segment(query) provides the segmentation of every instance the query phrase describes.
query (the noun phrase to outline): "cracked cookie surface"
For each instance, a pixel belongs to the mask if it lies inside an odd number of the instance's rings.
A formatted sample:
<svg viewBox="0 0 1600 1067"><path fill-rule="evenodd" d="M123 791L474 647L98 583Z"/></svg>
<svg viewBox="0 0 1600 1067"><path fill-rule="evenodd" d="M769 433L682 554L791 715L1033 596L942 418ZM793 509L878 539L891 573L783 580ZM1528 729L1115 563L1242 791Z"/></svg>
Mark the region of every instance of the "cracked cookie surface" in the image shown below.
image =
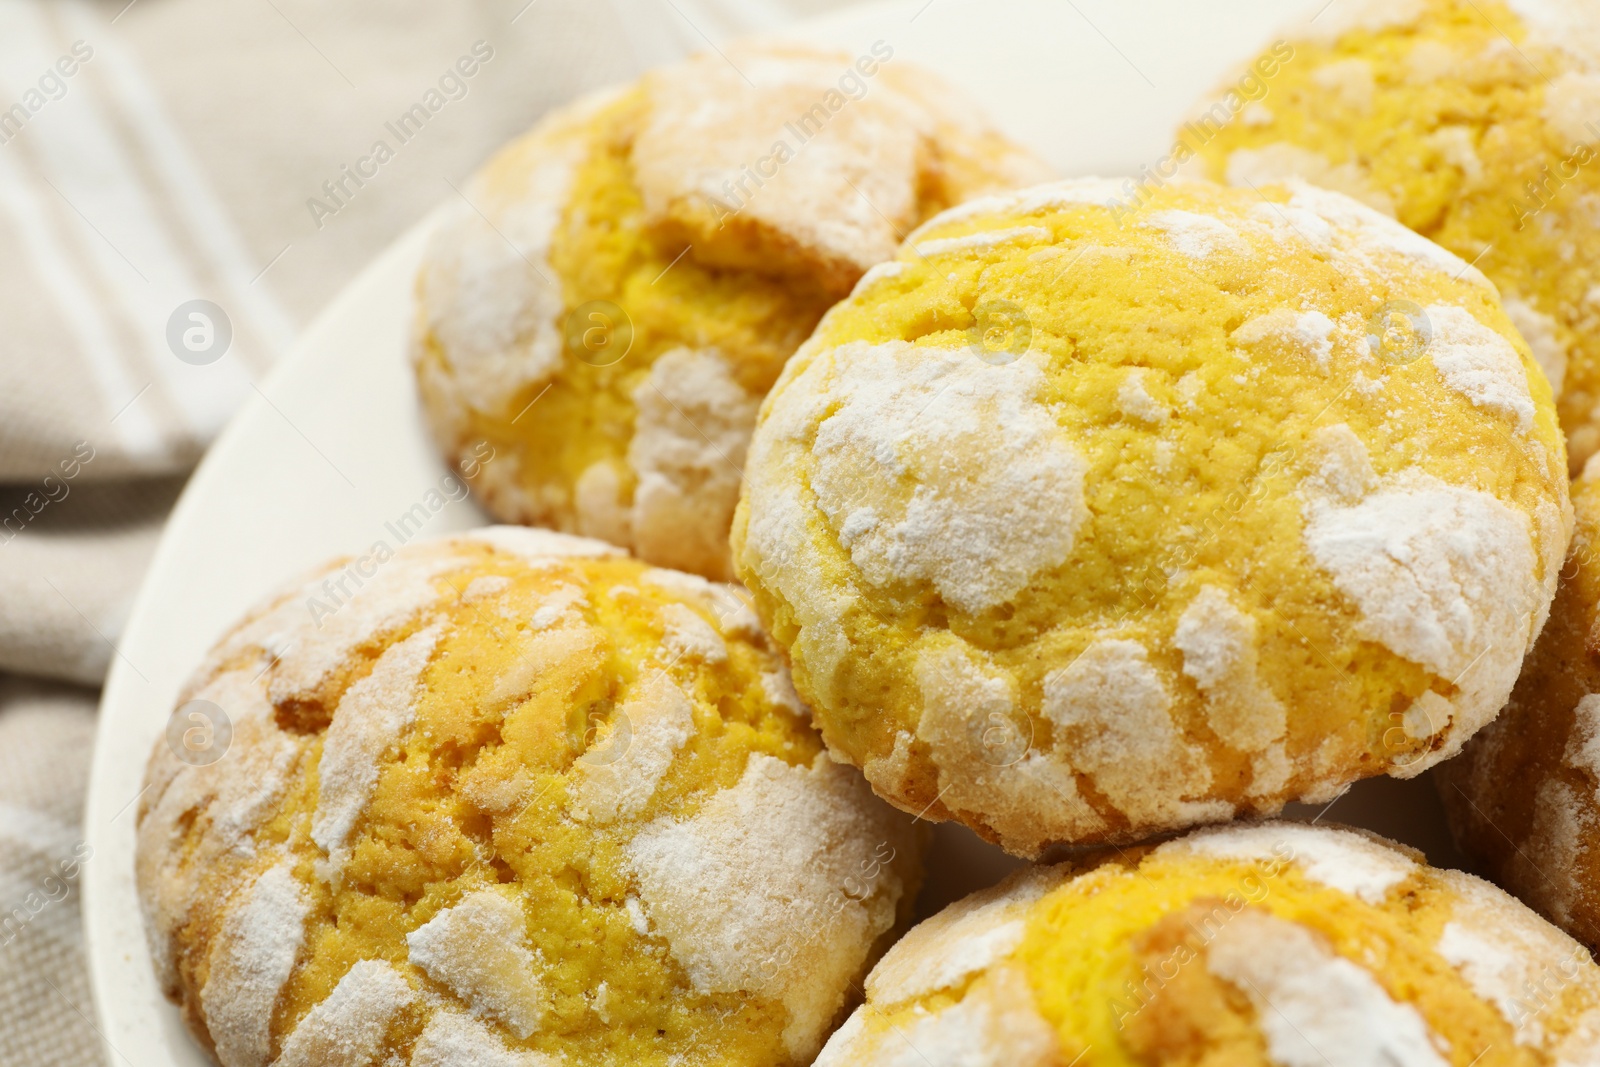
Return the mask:
<svg viewBox="0 0 1600 1067"><path fill-rule="evenodd" d="M1085 179L972 201L930 221L827 316L765 401L734 526L735 562L831 748L904 810L960 820L1015 853L1036 856L1052 844L1115 841L1334 796L1356 778L1414 775L1455 753L1502 706L1549 605L1571 527L1564 452L1548 386L1484 277L1453 255L1349 198L1298 183L1252 191L1195 183L1165 188L1137 213L1117 209L1118 185Z"/></svg>
<svg viewBox="0 0 1600 1067"><path fill-rule="evenodd" d="M1045 179L1049 168L997 132L958 94L881 43L859 57L783 44L745 44L650 72L637 82L558 110L488 163L435 235L418 279L412 358L432 434L496 519L545 526L615 542L651 562L724 580L731 576L726 536L756 409L790 354L867 268L892 256L900 236L934 213L974 195Z"/></svg>
<svg viewBox="0 0 1600 1067"><path fill-rule="evenodd" d="M232 723L231 745L215 762L192 761L162 741L152 755L138 816L137 878L156 970L193 1032L223 1067L550 1065L809 1062L866 966L910 912L921 869L912 821L879 802L856 772L828 760L742 590L642 564L605 544L527 528L494 527L330 565L265 603L217 645L180 698L220 706Z"/></svg>
<svg viewBox="0 0 1600 1067"><path fill-rule="evenodd" d="M1576 0L1342 0L1307 26L1287 27L1282 40L1240 76L1227 78L1225 92L1198 105L1177 134L1172 158L1208 176L1245 187L1298 177L1357 197L1477 265L1500 289L1506 308L1553 386L1575 476L1600 445L1600 122L1600 46L1590 5Z"/></svg>
<svg viewBox="0 0 1600 1067"><path fill-rule="evenodd" d="M1288 823L1262 823L1199 831L1178 840L1020 872L998 887L973 895L913 928L875 967L865 984L867 999L828 1043L815 1067L909 1067L929 1063L1000 1067L1393 1067L1579 1067L1591 1063L1600 1034L1600 971L1584 948L1486 881L1427 866L1418 854L1364 832Z"/></svg>

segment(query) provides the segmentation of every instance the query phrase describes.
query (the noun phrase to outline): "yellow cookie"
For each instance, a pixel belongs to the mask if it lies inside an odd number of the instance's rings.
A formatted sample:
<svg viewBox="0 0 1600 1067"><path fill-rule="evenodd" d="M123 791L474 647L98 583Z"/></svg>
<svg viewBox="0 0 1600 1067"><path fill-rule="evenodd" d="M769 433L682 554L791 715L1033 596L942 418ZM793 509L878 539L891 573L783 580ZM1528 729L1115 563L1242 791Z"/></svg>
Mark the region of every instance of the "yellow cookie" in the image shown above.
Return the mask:
<svg viewBox="0 0 1600 1067"><path fill-rule="evenodd" d="M833 752L863 768L879 794L910 811L960 820L1018 854L1035 855L1052 843L1124 840L1302 800L1325 801L1365 775L1412 776L1453 753L1502 706L1548 607L1571 527L1565 459L1548 387L1483 276L1449 253L1347 197L1299 184L1250 191L1200 184L1168 187L1133 214L1110 206L1116 185L1081 180L975 201L932 220L831 312L789 365L762 410L734 528L735 561Z"/></svg>
<svg viewBox="0 0 1600 1067"><path fill-rule="evenodd" d="M1439 788L1460 847L1484 872L1590 947L1600 947L1600 557L1600 460L1595 460L1573 487L1577 529L1548 623L1527 660L1511 699L1494 723L1473 739L1461 756L1440 768Z"/></svg>
<svg viewBox="0 0 1600 1067"><path fill-rule="evenodd" d="M1600 971L1586 950L1493 886L1468 875L1426 867L1418 855L1370 834L1269 822L1200 832L1154 848L1140 848L1084 865L1030 869L923 922L891 949L866 980L867 1001L830 1040L815 1067L1067 1067L1580 1067L1593 1063L1600 1044Z"/></svg>
<svg viewBox="0 0 1600 1067"><path fill-rule="evenodd" d="M1574 475L1600 446L1600 133L1600 32L1592 5L1572 0L1339 0L1265 52L1215 100L1207 100L1179 130L1173 154L1143 176L1154 181L1189 159L1209 176L1240 185L1258 185L1295 176L1354 195L1479 266L1499 287L1509 313L1554 387ZM1132 186L1123 197L1136 203L1143 194Z"/></svg>
<svg viewBox="0 0 1600 1067"><path fill-rule="evenodd" d="M867 268L891 256L901 236L927 217L978 192L1027 184L1048 177L1047 168L987 125L965 100L879 43L858 57L788 45L746 45L652 72L636 83L557 111L499 154L468 186L434 238L418 280L412 357L432 434L496 517L607 539L652 562L722 579L730 576L727 535L746 447L759 402L796 346Z"/></svg>
<svg viewBox="0 0 1600 1067"><path fill-rule="evenodd" d="M918 885L918 840L910 821L879 802L856 773L827 759L741 590L635 562L607 545L524 528L493 527L471 535L380 551L329 566L263 605L219 643L185 689L166 742L156 744L138 814L137 880L157 973L196 1036L223 1067L453 1067L716 1063L809 1064L865 969L909 912Z"/></svg>

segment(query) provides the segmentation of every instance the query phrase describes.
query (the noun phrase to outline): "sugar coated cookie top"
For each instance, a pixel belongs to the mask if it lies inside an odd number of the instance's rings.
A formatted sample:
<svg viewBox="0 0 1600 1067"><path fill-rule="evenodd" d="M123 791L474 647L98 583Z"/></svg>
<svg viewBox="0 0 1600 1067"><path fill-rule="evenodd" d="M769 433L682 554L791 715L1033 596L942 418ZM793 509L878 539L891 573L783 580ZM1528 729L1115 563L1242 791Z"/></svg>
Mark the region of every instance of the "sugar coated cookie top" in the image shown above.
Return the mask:
<svg viewBox="0 0 1600 1067"><path fill-rule="evenodd" d="M1431 869L1415 854L1370 835L1342 829L1267 822L1202 832L1156 847L1141 847L1083 865L1030 869L997 888L968 898L917 926L886 955L866 981L867 1001L830 1040L816 1067L898 1067L934 1061L998 1067L1167 1067L1200 1063L1248 1067L1464 1067L1468 1064L1573 1067L1591 1063L1600 1034L1600 971L1586 950L1495 887L1463 873Z"/></svg>
<svg viewBox="0 0 1600 1067"><path fill-rule="evenodd" d="M863 767L877 791L909 810L960 819L1014 851L1034 855L1050 843L1124 839L1335 794L1352 780L1379 772L1410 776L1452 754L1500 708L1547 610L1570 528L1563 449L1548 386L1485 279L1469 264L1350 198L1297 183L1252 190L1173 183L1131 209L1115 183L1077 180L974 201L939 216L910 236L895 261L870 271L792 360L762 410L734 528L735 562L835 753Z"/></svg>
<svg viewBox="0 0 1600 1067"><path fill-rule="evenodd" d="M916 894L918 845L909 820L878 802L856 772L828 760L741 590L635 562L603 543L499 526L458 538L381 548L324 569L266 603L219 643L185 691L167 738L156 745L139 811L138 882L157 971L196 1034L224 1067L397 1063L434 1065L675 1064L690 1052L743 1063L807 1064L877 945L880 949Z"/></svg>

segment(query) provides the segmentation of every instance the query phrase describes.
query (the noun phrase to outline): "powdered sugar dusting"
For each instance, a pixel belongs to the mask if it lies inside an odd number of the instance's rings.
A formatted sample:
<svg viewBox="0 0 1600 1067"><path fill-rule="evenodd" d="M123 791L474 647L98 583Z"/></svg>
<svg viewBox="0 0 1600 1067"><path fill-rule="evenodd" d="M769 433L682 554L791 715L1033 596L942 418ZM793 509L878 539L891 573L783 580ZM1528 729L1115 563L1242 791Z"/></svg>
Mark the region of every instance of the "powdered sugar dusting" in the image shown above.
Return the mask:
<svg viewBox="0 0 1600 1067"><path fill-rule="evenodd" d="M1569 736L1564 758L1568 766L1585 771L1596 785L1596 799L1600 802L1600 695L1588 694L1580 699L1574 709L1574 724Z"/></svg>
<svg viewBox="0 0 1600 1067"><path fill-rule="evenodd" d="M1053 235L1047 228L1036 226L1022 226L993 230L985 230L963 236L929 240L914 245L914 252L925 257L984 250L1008 243L1028 241L1049 241Z"/></svg>
<svg viewBox="0 0 1600 1067"><path fill-rule="evenodd" d="M482 575L469 582L462 595L464 600L469 602L494 596L508 588L513 584L510 578L500 575Z"/></svg>
<svg viewBox="0 0 1600 1067"><path fill-rule="evenodd" d="M1224 685L1236 671L1239 663L1248 654L1254 635L1254 622L1233 606L1226 592L1217 586L1206 585L1180 617L1173 643L1184 655L1183 671L1203 690L1212 690Z"/></svg>
<svg viewBox="0 0 1600 1067"><path fill-rule="evenodd" d="M698 991L747 991L783 1001L791 1018L783 1038L792 1055L809 1056L841 1003L840 991L864 960L867 945L892 925L902 888L890 865L873 859L882 843L899 850L911 846L904 817L872 802L870 791L858 773L821 757L810 767L794 767L762 754L754 754L737 786L715 793L696 814L682 821L662 818L646 826L626 848L648 916ZM810 937L796 938L795 930L811 931Z"/></svg>
<svg viewBox="0 0 1600 1067"><path fill-rule="evenodd" d="M520 907L495 890L485 889L470 894L458 904L443 911L406 937L411 962L426 972L429 977L451 989L475 1014L496 1019L507 1025L518 1037L526 1038L537 1029L544 1010L544 994L537 975L540 966L525 943L525 919Z"/></svg>
<svg viewBox="0 0 1600 1067"><path fill-rule="evenodd" d="M763 694L770 704L796 714L805 714L807 710L794 687L792 680L787 668L780 664L777 670L763 673L761 681Z"/></svg>
<svg viewBox="0 0 1600 1067"><path fill-rule="evenodd" d="M1296 312L1287 308L1278 308L1247 321L1235 330L1230 337L1234 344L1249 348L1268 342L1276 342L1310 359L1322 371L1329 370L1333 348L1332 335L1335 328L1334 322L1322 311L1310 310Z"/></svg>
<svg viewBox="0 0 1600 1067"><path fill-rule="evenodd" d="M591 652L601 639L598 631L588 626L575 625L549 629L534 633L523 643L514 658L508 663L488 694L488 703L495 704L521 699L530 693L539 678L554 666Z"/></svg>
<svg viewBox="0 0 1600 1067"><path fill-rule="evenodd" d="M818 693L827 693L848 649L837 620L849 606L852 591L831 589L820 578L826 565L822 551L810 536L816 513L808 491L788 474L797 465L805 464L812 437L811 421L817 412L808 397L789 403L784 402L812 388L814 363L798 374L795 388L777 387L763 431L752 439L745 481L749 523L739 561L741 571L758 576L760 582L792 604L800 627L790 654L807 662Z"/></svg>
<svg viewBox="0 0 1600 1067"><path fill-rule="evenodd" d="M1257 1024L1265 1036L1272 1061L1284 1067L1370 1067L1379 1063L1402 1067L1447 1067L1447 1062L1433 1046L1436 1039L1415 1007L1395 1001L1372 975L1352 961L1335 954L1306 927L1248 908L1223 927L1207 949L1207 966L1214 975L1237 986L1257 1006Z"/></svg>
<svg viewBox="0 0 1600 1067"><path fill-rule="evenodd" d="M1595 830L1594 793L1583 795L1559 778L1547 778L1538 784L1534 807L1534 819L1523 849L1527 865L1520 873L1520 884L1536 886L1542 910L1564 926L1572 924L1574 907L1587 893L1579 881L1579 867L1571 862L1571 858L1588 851L1587 842Z"/></svg>
<svg viewBox="0 0 1600 1067"><path fill-rule="evenodd" d="M1355 896L1372 905L1382 904L1390 890L1418 872L1418 864L1407 855L1351 831L1282 822L1220 828L1197 832L1158 847L1157 854L1184 856L1198 855L1220 859L1270 862L1292 860L1309 880Z"/></svg>
<svg viewBox="0 0 1600 1067"><path fill-rule="evenodd" d="M324 738L320 763L318 802L312 821L312 839L329 855L325 876L336 885L349 855L348 839L376 788L382 757L399 742L413 720L421 679L444 627L437 623L390 647L381 655L367 676L350 686L339 703Z"/></svg>
<svg viewBox="0 0 1600 1067"><path fill-rule="evenodd" d="M1183 806L1171 798L1205 793L1212 779L1201 750L1183 740L1171 717L1172 698L1144 647L1136 641L1103 638L1090 645L1069 667L1048 673L1043 682L1042 710L1056 727L1055 752L1092 777L1096 787L1135 824L1173 822Z"/></svg>
<svg viewBox="0 0 1600 1067"><path fill-rule="evenodd" d="M549 530L521 526L495 525L472 530L460 536L466 540L484 542L499 550L531 562L540 562L553 558L569 557L602 558L627 556L626 552L616 546L597 540L564 534Z"/></svg>
<svg viewBox="0 0 1600 1067"><path fill-rule="evenodd" d="M1040 571L1064 562L1088 513L1082 497L1086 463L1068 444L1049 411L1035 400L1045 375L1031 353L1002 367L986 363L977 350L929 349L895 341L881 346L855 342L825 354L808 369L824 392L823 402L838 404L817 430L813 451L817 463L811 484L820 508L840 529L840 539L867 582L880 586L908 580L929 580L948 603L964 613L978 613L1008 602Z"/></svg>
<svg viewBox="0 0 1600 1067"><path fill-rule="evenodd" d="M261 874L243 893L243 900L227 913L211 949L209 976L200 991L200 1004L220 1061L230 1067L264 1067L271 1050L271 1019L274 1007L299 955L311 906L309 898L293 873L293 863L287 860Z"/></svg>
<svg viewBox="0 0 1600 1067"><path fill-rule="evenodd" d="M1036 868L996 886L964 898L917 925L894 945L869 975L864 988L871 1003L882 1009L951 987L1007 958L1021 944L1029 906L1059 883L1059 876L1048 868Z"/></svg>
<svg viewBox="0 0 1600 1067"><path fill-rule="evenodd" d="M1181 210L1164 210L1151 213L1146 221L1149 226L1165 233L1175 250L1191 258L1204 259L1220 251L1241 255L1248 255L1251 249L1238 232L1226 223L1212 216Z"/></svg>
<svg viewBox="0 0 1600 1067"><path fill-rule="evenodd" d="M1600 1007L1591 1009L1579 1018L1554 1051L1554 1067L1600 1067Z"/></svg>
<svg viewBox="0 0 1600 1067"><path fill-rule="evenodd" d="M578 476L572 487L571 505L575 520L575 528L583 535L630 548L634 547L632 516L624 501L625 492L623 464L610 457L591 462ZM533 515L535 507L530 500L528 513Z"/></svg>
<svg viewBox="0 0 1600 1067"><path fill-rule="evenodd" d="M1313 469L1302 482L1301 492L1309 497L1348 506L1356 504L1376 485L1378 480L1365 444L1346 423L1337 423L1315 429L1309 438Z"/></svg>
<svg viewBox="0 0 1600 1067"><path fill-rule="evenodd" d="M651 585L685 599L705 599L711 595L713 583L701 576L671 569L661 568L650 568L639 575L641 583Z"/></svg>
<svg viewBox="0 0 1600 1067"><path fill-rule="evenodd" d="M1022 942L1026 927L1025 921L1019 917L978 930L964 931L952 941L950 954L936 958L924 976L925 980L920 986L920 991L929 992L952 985L969 975L980 972L1013 952ZM901 994L920 995L912 990L900 990Z"/></svg>
<svg viewBox="0 0 1600 1067"><path fill-rule="evenodd" d="M866 1013L872 1010L870 1005L861 1005L855 1009L829 1039L819 1056L814 1062L813 1067L854 1067L858 1064L870 1062L865 1048L867 1033L865 1022Z"/></svg>
<svg viewBox="0 0 1600 1067"><path fill-rule="evenodd" d="M939 773L940 796L950 809L978 811L1010 852L1037 856L1055 838L1085 837L1105 829L1105 822L1079 792L1074 768L1064 759L1034 750L1010 767L994 766L983 736L991 724L1018 723L1015 680L1003 672L989 670L960 641L950 640L920 652L913 675L923 704L915 735L927 745ZM889 756L867 762L868 778L881 788L899 787L911 755L911 737L901 731Z"/></svg>
<svg viewBox="0 0 1600 1067"><path fill-rule="evenodd" d="M310 1011L287 1039L273 1067L368 1067L380 1059L389 1025L398 1014L418 998L403 976L389 963L378 960L362 960L353 965L327 997Z"/></svg>
<svg viewBox="0 0 1600 1067"><path fill-rule="evenodd" d="M444 349L453 373L452 383L467 406L487 414L501 410L519 391L552 377L562 365L563 348L559 322L564 300L546 256L574 175L587 147L576 138L563 141L543 130L530 136L542 140L539 152L509 154L492 164L489 172L475 179L469 191L471 202L458 205L433 236L417 283L424 327ZM525 166L533 162L517 183L518 197L494 204L487 194L496 167Z"/></svg>
<svg viewBox="0 0 1600 1067"><path fill-rule="evenodd" d="M956 223L991 215L1015 216L1036 214L1052 210L1083 205L1104 208L1120 201L1122 190L1117 183L1105 179L1089 177L1055 181L972 198L933 217L911 232L905 240L905 245L915 245L927 234Z"/></svg>
<svg viewBox="0 0 1600 1067"><path fill-rule="evenodd" d="M749 161L773 153L773 136L785 128L812 127L825 94L838 97L838 80L851 58L788 45L750 44L730 48L731 59L709 53L681 65L650 72L643 81L652 103L634 141L632 163L648 220L653 224L670 219L688 226L699 256L744 239L751 227L789 256L827 263L846 285L874 264L892 258L901 233L916 223L921 180L932 170L964 177L965 195L1045 178L1045 168L1002 140L934 77L898 63L882 68L869 92L834 111L824 127L801 136L803 147L751 195L745 175ZM741 238L719 233L719 213L737 205L742 220ZM939 160L951 157L983 164L940 168Z"/></svg>
<svg viewBox="0 0 1600 1067"><path fill-rule="evenodd" d="M1303 245L1319 254L1327 254L1334 249L1333 229L1326 219L1307 209L1268 201L1263 201L1252 206L1248 213L1253 220L1268 227L1276 241L1282 244L1293 243ZM1243 177L1234 173L1235 162L1244 159L1251 150L1241 150L1234 153L1229 162L1229 183L1234 185L1247 184ZM1282 148L1291 152L1302 152L1318 160L1322 158L1295 146L1273 145L1261 150L1265 152L1275 148ZM1282 175L1261 179L1265 181L1278 181ZM1290 173L1295 172L1285 164Z"/></svg>
<svg viewBox="0 0 1600 1067"><path fill-rule="evenodd" d="M1352 58L1327 63L1313 70L1311 77L1316 86L1325 93L1330 104L1358 113L1371 112L1376 86L1375 72L1371 62L1364 59Z"/></svg>
<svg viewBox="0 0 1600 1067"><path fill-rule="evenodd" d="M1594 137L1588 126L1600 105L1600 75L1592 69L1570 70L1559 73L1547 83L1542 116L1551 129L1568 145L1590 144Z"/></svg>
<svg viewBox="0 0 1600 1067"><path fill-rule="evenodd" d="M563 583L548 591L536 609L530 621L530 629L536 632L547 629L568 616L577 608L588 606L583 591L576 586L568 583Z"/></svg>
<svg viewBox="0 0 1600 1067"><path fill-rule="evenodd" d="M166 765L174 772L170 781L161 781L153 771L151 781L155 809L147 816L179 816L184 812L203 808L210 822L205 831L205 845L218 852L252 853L250 837L287 787L290 771L299 760L300 747L293 738L279 729L255 670L225 671L195 692L191 699L211 701L223 709L233 722L233 738L226 763L194 766L173 759Z"/></svg>
<svg viewBox="0 0 1600 1067"><path fill-rule="evenodd" d="M1290 205L1319 215L1333 227L1336 237L1350 252L1359 255L1375 252L1393 253L1454 278L1463 278L1480 286L1492 289L1492 284L1475 268L1440 246L1404 226L1393 218L1349 196L1290 178L1283 183L1291 192Z"/></svg>
<svg viewBox="0 0 1600 1067"><path fill-rule="evenodd" d="M558 1067L560 1060L541 1053L512 1050L490 1029L472 1016L454 1011L445 1010L434 1014L418 1039L410 1060L411 1067Z"/></svg>
<svg viewBox="0 0 1600 1067"><path fill-rule="evenodd" d="M1411 25L1422 17L1427 7L1425 0L1341 0L1317 11L1300 31L1306 39L1326 44L1332 44L1345 35L1358 31L1373 33Z"/></svg>
<svg viewBox="0 0 1600 1067"><path fill-rule="evenodd" d="M1496 1006L1513 1029L1518 1044L1542 1049L1550 1039L1544 1025L1544 1011L1559 1004L1548 996L1552 978L1565 984L1581 977L1592 988L1600 988L1600 975L1584 948L1497 887L1472 876L1448 870L1440 875L1456 895L1453 919L1445 927L1436 948L1439 953L1459 971L1478 995Z"/></svg>
<svg viewBox="0 0 1600 1067"><path fill-rule="evenodd" d="M1438 675L1454 681L1486 648L1497 643L1520 650L1527 644L1527 619L1541 599L1528 517L1486 492L1450 485L1422 474L1394 479L1353 506L1312 499L1304 507L1306 548L1314 560L1361 610L1358 631Z"/></svg>
<svg viewBox="0 0 1600 1067"><path fill-rule="evenodd" d="M726 662L728 655L726 644L714 628L697 612L683 604L673 603L664 606L660 611L664 624L663 646L670 658L687 657L711 664Z"/></svg>
<svg viewBox="0 0 1600 1067"><path fill-rule="evenodd" d="M1594 22L1592 9L1580 0L1507 0L1508 6L1530 27L1531 35L1538 44L1562 49L1575 56L1590 70L1600 67L1600 29ZM1586 143L1588 138L1575 138Z"/></svg>
<svg viewBox="0 0 1600 1067"><path fill-rule="evenodd" d="M150 762L138 822L137 872L152 960L165 990L179 987L174 955L178 938L200 898L204 876L225 859L248 859L256 855L255 831L277 805L301 759L303 747L297 738L278 729L255 666L223 673L181 698L210 700L226 711L233 723L233 738L227 759L204 765L185 764L169 746L158 745Z"/></svg>
<svg viewBox="0 0 1600 1067"><path fill-rule="evenodd" d="M918 1007L907 1023L867 1028L866 1021L877 1013L877 1005L871 1002L856 1011L830 1041L813 1067L857 1067L866 1063L876 1067L1053 1067L1067 1063L1052 1027L1039 1013L1027 978L1021 967L1000 966L978 977L960 1000L931 1011Z"/></svg>
<svg viewBox="0 0 1600 1067"><path fill-rule="evenodd" d="M1430 738L1450 725L1454 716L1454 708L1450 700L1431 690L1425 690L1405 711L1401 720L1402 730L1409 739L1416 740Z"/></svg>
<svg viewBox="0 0 1600 1067"><path fill-rule="evenodd" d="M1437 951L1465 977L1477 995L1496 1005L1505 1019L1515 1025L1522 1020L1523 1013L1516 1002L1517 980L1523 970L1516 949L1457 922L1446 925L1436 947ZM1539 1044L1542 1037L1535 1019L1532 1027L1518 1026L1515 1035L1518 1044Z"/></svg>
<svg viewBox="0 0 1600 1067"><path fill-rule="evenodd" d="M740 477L761 398L743 386L732 361L715 348L677 348L658 357L632 394L637 412L626 459L638 479L630 512L634 543L640 556L676 568L722 574L728 567L727 532L738 497Z"/></svg>
<svg viewBox="0 0 1600 1067"><path fill-rule="evenodd" d="M579 779L574 786L573 815L578 818L606 824L636 814L647 804L677 753L693 733L692 707L683 691L662 673L645 676L632 696L619 709L619 721L627 724L629 738L619 738L615 732L594 743L604 755L600 761L582 758L573 766ZM625 746L619 758L607 761L614 746Z"/></svg>
<svg viewBox="0 0 1600 1067"><path fill-rule="evenodd" d="M630 924L634 931L641 937L648 936L650 930L649 921L637 896L629 895L625 901L625 910L629 918Z"/></svg>
<svg viewBox="0 0 1600 1067"><path fill-rule="evenodd" d="M1117 398L1118 409L1127 417L1151 424L1163 422L1170 417L1171 411L1148 391L1146 378L1150 372L1143 368L1132 368L1123 377L1118 387Z"/></svg>
<svg viewBox="0 0 1600 1067"><path fill-rule="evenodd" d="M764 640L764 632L757 616L751 607L748 593L740 586L709 581L699 576L671 570L652 569L641 575L641 581L668 590L681 597L709 604L723 633L753 640Z"/></svg>
<svg viewBox="0 0 1600 1067"><path fill-rule="evenodd" d="M1256 621L1235 606L1221 587L1204 585L1180 617L1172 643L1183 655L1183 669L1207 698L1207 723L1225 743L1248 753L1263 753L1281 743L1287 732L1287 710L1259 677ZM1276 756L1258 762L1251 788L1253 794L1275 792L1284 786L1288 761Z"/></svg>
<svg viewBox="0 0 1600 1067"><path fill-rule="evenodd" d="M269 814L288 786L290 773L299 761L300 750L293 740L274 729L250 755L234 758L227 770L211 776L215 786L208 808L211 843L228 849L236 854L253 854L255 846L249 839ZM238 728L239 719L235 718L234 744L242 748L254 740ZM240 705L220 705L231 711ZM259 735L267 735L267 729L260 729Z"/></svg>
<svg viewBox="0 0 1600 1067"><path fill-rule="evenodd" d="M753 607L748 592L741 586L723 583L711 583L710 596L718 625L723 633L756 642L767 642L767 636Z"/></svg>
<svg viewBox="0 0 1600 1067"><path fill-rule="evenodd" d="M1452 305L1431 305L1424 311L1432 329L1432 337L1425 350L1447 386L1469 399L1475 406L1496 412L1508 418L1524 435L1532 428L1535 408L1522 362L1516 350L1504 336L1479 322L1469 311Z"/></svg>
<svg viewBox="0 0 1600 1067"><path fill-rule="evenodd" d="M315 622L305 606L310 598L326 595L320 584L313 583L283 606L246 629L267 648L281 647L280 657L268 676L268 697L276 706L313 695L331 672L348 661L354 650L399 627L443 597L434 581L440 574L464 562L452 552L450 542L438 542L410 552L384 566L332 612Z"/></svg>

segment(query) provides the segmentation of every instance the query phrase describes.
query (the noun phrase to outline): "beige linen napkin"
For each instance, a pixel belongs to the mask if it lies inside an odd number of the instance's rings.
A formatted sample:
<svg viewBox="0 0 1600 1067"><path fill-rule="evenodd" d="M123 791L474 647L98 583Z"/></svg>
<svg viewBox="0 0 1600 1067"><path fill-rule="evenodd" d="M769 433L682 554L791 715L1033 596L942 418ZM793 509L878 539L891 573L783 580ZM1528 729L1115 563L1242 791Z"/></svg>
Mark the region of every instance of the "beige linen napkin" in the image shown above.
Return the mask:
<svg viewBox="0 0 1600 1067"><path fill-rule="evenodd" d="M91 745L94 691L19 679L24 674L99 687L137 585L176 494L202 451L314 314L374 255L456 190L484 157L553 105L742 33L766 31L849 0L373 0L347 4L291 0L0 0L0 673L0 746L0 926L0 1048L0 1067L83 1066L109 1056L94 1030L77 917L79 823Z"/></svg>
<svg viewBox="0 0 1600 1067"><path fill-rule="evenodd" d="M87 689L9 678L0 680L0 897L6 910L0 916L0 1063L10 1067L37 1065L84 1067L99 1062L100 1055L83 963L83 934L78 912L79 885L85 863L93 862L82 834L83 798L93 740L95 693Z"/></svg>

